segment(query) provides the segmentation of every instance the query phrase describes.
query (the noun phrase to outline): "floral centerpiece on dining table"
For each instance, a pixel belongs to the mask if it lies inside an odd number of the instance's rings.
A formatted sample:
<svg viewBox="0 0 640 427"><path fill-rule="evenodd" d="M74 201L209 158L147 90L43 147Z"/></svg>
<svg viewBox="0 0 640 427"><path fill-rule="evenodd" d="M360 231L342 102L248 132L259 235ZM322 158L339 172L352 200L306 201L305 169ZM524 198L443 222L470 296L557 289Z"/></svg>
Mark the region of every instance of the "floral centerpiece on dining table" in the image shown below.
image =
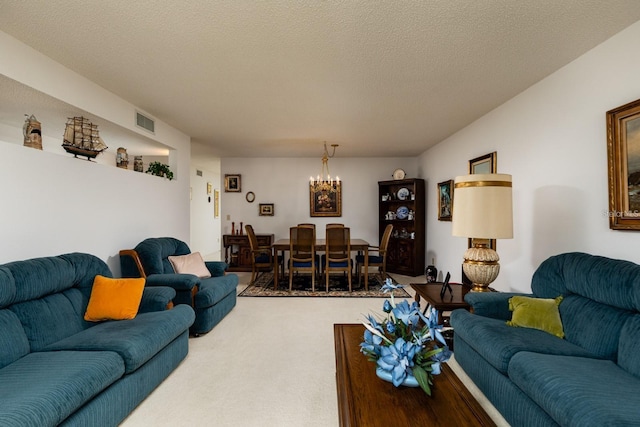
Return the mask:
<svg viewBox="0 0 640 427"><path fill-rule="evenodd" d="M406 299L396 304L393 297L393 290L404 287L387 278L381 290L385 292L391 292L390 299L386 299L382 305L387 317L378 321L371 313L367 317L367 323L363 323L365 327L364 340L360 345L362 353L377 364L376 374L381 378L391 382L397 387L401 385L420 386L427 395L431 396L432 377L441 373L441 365L450 359L451 353L442 334L442 325L438 325L438 312L431 306L423 314L417 302L409 304Z"/></svg>

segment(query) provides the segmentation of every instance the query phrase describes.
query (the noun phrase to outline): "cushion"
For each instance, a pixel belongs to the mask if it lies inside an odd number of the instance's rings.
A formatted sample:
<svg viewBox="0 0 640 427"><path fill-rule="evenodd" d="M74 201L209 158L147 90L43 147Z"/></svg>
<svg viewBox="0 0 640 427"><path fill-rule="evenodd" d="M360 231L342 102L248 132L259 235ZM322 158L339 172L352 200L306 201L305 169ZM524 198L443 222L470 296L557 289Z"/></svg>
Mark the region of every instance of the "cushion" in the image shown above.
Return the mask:
<svg viewBox="0 0 640 427"><path fill-rule="evenodd" d="M538 298L534 298L522 296L515 296L509 299L509 309L513 312L511 321L507 321L507 325L517 327L523 327L536 329L544 331L554 335L560 338L564 338L564 333L558 307L563 298L559 296L554 299Z"/></svg>
<svg viewBox="0 0 640 427"><path fill-rule="evenodd" d="M145 282L144 278L113 279L98 275L94 278L94 283L84 319L88 321L119 320L133 319L137 314L144 288Z"/></svg>
<svg viewBox="0 0 640 427"><path fill-rule="evenodd" d="M211 277L211 273L207 268L201 255L198 251L187 255L177 256L169 256L168 258L177 274L190 274L195 275L201 278L207 278Z"/></svg>

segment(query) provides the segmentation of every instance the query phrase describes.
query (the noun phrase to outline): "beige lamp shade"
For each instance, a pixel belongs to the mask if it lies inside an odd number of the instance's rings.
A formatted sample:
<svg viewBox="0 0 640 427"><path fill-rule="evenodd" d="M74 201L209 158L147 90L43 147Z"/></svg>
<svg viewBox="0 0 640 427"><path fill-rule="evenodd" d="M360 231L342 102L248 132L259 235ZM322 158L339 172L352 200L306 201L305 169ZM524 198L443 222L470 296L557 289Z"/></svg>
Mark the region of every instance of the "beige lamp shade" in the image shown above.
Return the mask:
<svg viewBox="0 0 640 427"><path fill-rule="evenodd" d="M513 238L512 189L512 176L507 174L472 174L455 177L453 204L452 225L452 235L462 237L488 239L500 239Z"/></svg>

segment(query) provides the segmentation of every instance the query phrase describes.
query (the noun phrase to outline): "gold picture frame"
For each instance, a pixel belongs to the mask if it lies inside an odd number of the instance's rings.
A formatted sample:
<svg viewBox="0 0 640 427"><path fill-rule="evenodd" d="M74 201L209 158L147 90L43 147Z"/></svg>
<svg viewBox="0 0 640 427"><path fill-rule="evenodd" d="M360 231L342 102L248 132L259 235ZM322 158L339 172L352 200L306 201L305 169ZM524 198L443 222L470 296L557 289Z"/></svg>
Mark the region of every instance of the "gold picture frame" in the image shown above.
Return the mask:
<svg viewBox="0 0 640 427"><path fill-rule="evenodd" d="M239 174L225 174L225 192L241 192L241 175Z"/></svg>
<svg viewBox="0 0 640 427"><path fill-rule="evenodd" d="M469 160L469 174L493 174L497 173L497 153L496 151ZM486 244L488 248L496 250L497 243L496 239L480 239L468 238L468 248L472 247L477 243Z"/></svg>
<svg viewBox="0 0 640 427"><path fill-rule="evenodd" d="M274 216L274 204L272 203L260 203L259 206L259 216Z"/></svg>
<svg viewBox="0 0 640 427"><path fill-rule="evenodd" d="M312 185L309 186L310 192L310 217L342 217L342 195L341 191L342 187L342 181L339 182L334 182L332 186L332 190L316 191Z"/></svg>
<svg viewBox="0 0 640 427"><path fill-rule="evenodd" d="M219 191L220 190L216 189L214 191L214 218L218 218L219 216Z"/></svg>
<svg viewBox="0 0 640 427"><path fill-rule="evenodd" d="M610 229L621 230L640 230L640 99L606 112L607 134L608 174L609 209L607 213Z"/></svg>
<svg viewBox="0 0 640 427"><path fill-rule="evenodd" d="M453 198L454 192L453 190L454 182L453 180L449 180L438 183L438 221L452 221Z"/></svg>
<svg viewBox="0 0 640 427"><path fill-rule="evenodd" d="M494 152L469 160L469 174L484 174L497 173L497 152Z"/></svg>

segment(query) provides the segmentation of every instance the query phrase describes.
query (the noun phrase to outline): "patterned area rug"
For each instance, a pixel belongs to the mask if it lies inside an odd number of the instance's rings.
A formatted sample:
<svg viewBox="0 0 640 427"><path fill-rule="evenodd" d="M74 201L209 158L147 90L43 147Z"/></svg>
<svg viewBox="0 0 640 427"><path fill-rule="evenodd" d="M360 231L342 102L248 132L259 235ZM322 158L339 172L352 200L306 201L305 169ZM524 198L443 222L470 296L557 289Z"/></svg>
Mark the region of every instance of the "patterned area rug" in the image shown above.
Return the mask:
<svg viewBox="0 0 640 427"><path fill-rule="evenodd" d="M324 280L316 280L314 293L311 288L311 280L309 275L300 275L294 277L293 286L293 290L289 292L288 276L281 278L280 283L277 290L274 289L273 280L273 273L262 273L257 279L254 284L249 286L238 295L244 297L375 297L382 298L389 297L390 293L385 293L381 292L382 281L379 274L371 275L369 279L369 291L364 290L364 282L359 286L356 279L352 281L352 293L348 289L348 282L346 278L337 276L330 278L329 292L326 291L326 286ZM411 296L403 289L397 289L393 291L394 297L406 298ZM394 284L398 284L393 277L386 275L392 279Z"/></svg>

